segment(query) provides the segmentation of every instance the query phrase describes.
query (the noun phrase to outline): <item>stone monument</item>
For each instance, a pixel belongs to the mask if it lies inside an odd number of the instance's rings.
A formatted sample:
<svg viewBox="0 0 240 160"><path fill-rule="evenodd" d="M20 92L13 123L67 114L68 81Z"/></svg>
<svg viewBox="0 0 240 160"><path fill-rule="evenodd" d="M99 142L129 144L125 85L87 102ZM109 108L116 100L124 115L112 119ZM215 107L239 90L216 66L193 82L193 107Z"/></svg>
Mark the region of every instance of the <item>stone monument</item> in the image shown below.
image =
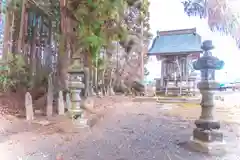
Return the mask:
<svg viewBox="0 0 240 160"><path fill-rule="evenodd" d="M48 80L48 84L47 99L47 107L46 111L47 109L46 113L48 117L49 115L49 117L53 115L53 83L52 78L52 74L53 73L49 74Z"/></svg>
<svg viewBox="0 0 240 160"><path fill-rule="evenodd" d="M26 119L29 121L34 120L34 114L32 101L32 97L30 93L28 91L25 95L25 103L26 115Z"/></svg>
<svg viewBox="0 0 240 160"><path fill-rule="evenodd" d="M214 119L214 92L218 90L220 84L215 81L215 70L219 70L223 68L224 62L213 56L212 55L211 51L214 47L211 40L207 40L202 43L203 56L193 63L194 70L201 70L201 80L198 84L198 87L202 96L201 105L202 110L200 118L197 120L195 122L196 127L193 132L193 135L190 142L191 146L194 150L206 153L213 155L217 155L222 154L226 151L225 148L225 143L223 139L223 134L220 130L220 122Z"/></svg>
<svg viewBox="0 0 240 160"><path fill-rule="evenodd" d="M84 75L83 66L81 66L80 61L80 60L76 58L73 63L70 67L68 71L69 75L68 83L68 87L71 95L71 105L68 110L72 118L73 119L77 119L81 117L83 111L81 107L81 96L83 89L85 89L84 79Z"/></svg>
<svg viewBox="0 0 240 160"><path fill-rule="evenodd" d="M63 96L63 92L61 91L59 91L58 100L58 114L60 115L64 115L65 113L64 101Z"/></svg>
<svg viewBox="0 0 240 160"><path fill-rule="evenodd" d="M65 107L68 111L70 109L72 105L71 106L71 102L70 93L66 93L66 100Z"/></svg>

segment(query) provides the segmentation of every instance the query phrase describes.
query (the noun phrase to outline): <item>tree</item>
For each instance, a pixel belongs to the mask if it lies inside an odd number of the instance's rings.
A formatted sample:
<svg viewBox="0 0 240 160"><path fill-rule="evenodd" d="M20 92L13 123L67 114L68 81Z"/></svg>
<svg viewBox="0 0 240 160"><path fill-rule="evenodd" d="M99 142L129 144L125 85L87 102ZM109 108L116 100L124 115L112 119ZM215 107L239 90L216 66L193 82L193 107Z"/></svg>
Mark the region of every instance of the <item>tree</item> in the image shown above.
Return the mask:
<svg viewBox="0 0 240 160"><path fill-rule="evenodd" d="M88 56L88 65L91 69L95 68L95 76L97 74L98 62L100 50L104 48L109 51L109 48L116 47L111 43L118 40L125 51L124 59L124 67L129 66L132 53L137 53L138 56L137 59L140 60L140 54L142 50L141 41L143 39L145 45L143 48L147 46L151 36L149 33L149 16L148 9L149 3L145 0L141 1L141 0L134 1L128 0L108 0L86 1L81 1L81 3L73 0L69 2L68 8L78 23L76 29L77 27L77 39L76 44L77 48L78 48L74 54L79 54L79 52ZM110 58L114 53L105 52L107 53ZM124 70L123 69L119 73L122 77ZM143 29L141 26L141 22L143 22ZM139 65L136 69L140 69ZM143 38L142 35L142 28L143 30Z"/></svg>
<svg viewBox="0 0 240 160"><path fill-rule="evenodd" d="M147 47L151 36L149 33L149 15L148 8L149 4L147 0L66 0L37 0L33 1L25 0L11 0L8 4L8 8L14 8L17 4L17 12L14 10L5 10L10 14L16 16L13 20L9 18L7 25L15 28L15 39L17 46L13 52L18 52L23 51L25 41L23 44L25 34L23 30L24 23L27 23L23 16L26 11L23 7L35 5L31 10L32 12L36 9L38 13L42 10L46 15L50 17L52 28L52 33L55 41L55 45L58 56L57 67L59 84L60 88L65 88L66 78L68 65L71 63L71 58L74 56L84 55L87 60L85 66L89 67L92 73L97 73L101 65L105 68L111 68L111 66L116 66L116 64L112 65L112 58L116 53L114 49L110 52L111 48L117 47L111 42L118 42L123 49L122 52L122 64L121 71L116 73L122 78L126 71L129 75L127 67L132 69L131 73L138 73L139 68L142 44L140 40L143 40L144 44L143 48ZM106 50L104 58L108 57L106 62L100 55L100 50ZM11 41L11 36L6 31L5 42ZM5 45L6 54L9 46ZM103 63L107 62L107 66ZM136 65L134 68L132 64ZM11 22L11 20L17 22ZM141 25L143 22L143 28ZM11 27L5 27L8 29ZM108 63L109 59L111 63ZM99 63L101 61L103 65Z"/></svg>
<svg viewBox="0 0 240 160"><path fill-rule="evenodd" d="M234 0L184 0L183 3L184 7L184 11L190 16L200 16L200 18L202 18L207 19L209 26L212 30L215 30L223 32L232 35L237 41L239 45L240 35L240 18L238 6L239 6L239 2Z"/></svg>

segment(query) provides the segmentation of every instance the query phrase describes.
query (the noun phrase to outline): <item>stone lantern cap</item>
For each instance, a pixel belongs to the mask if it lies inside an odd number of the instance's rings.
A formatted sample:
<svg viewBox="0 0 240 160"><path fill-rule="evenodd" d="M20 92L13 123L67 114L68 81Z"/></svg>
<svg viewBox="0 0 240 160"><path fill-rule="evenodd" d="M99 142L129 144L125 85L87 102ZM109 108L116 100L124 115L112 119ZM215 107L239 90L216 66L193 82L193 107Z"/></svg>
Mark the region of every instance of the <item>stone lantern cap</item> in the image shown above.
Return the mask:
<svg viewBox="0 0 240 160"><path fill-rule="evenodd" d="M213 45L211 40L205 40L202 44L201 48L203 51L207 51L211 50L215 48Z"/></svg>
<svg viewBox="0 0 240 160"><path fill-rule="evenodd" d="M220 60L216 57L212 56L211 52L210 52L214 47L211 40L208 40L204 41L201 47L204 51L205 52L203 56L193 63L193 68L196 70L207 70L209 69L218 70L222 69L224 65L224 61Z"/></svg>
<svg viewBox="0 0 240 160"><path fill-rule="evenodd" d="M82 72L83 72L83 68L80 63L80 59L75 59L72 64L72 65L69 66L68 71L69 74L78 74Z"/></svg>

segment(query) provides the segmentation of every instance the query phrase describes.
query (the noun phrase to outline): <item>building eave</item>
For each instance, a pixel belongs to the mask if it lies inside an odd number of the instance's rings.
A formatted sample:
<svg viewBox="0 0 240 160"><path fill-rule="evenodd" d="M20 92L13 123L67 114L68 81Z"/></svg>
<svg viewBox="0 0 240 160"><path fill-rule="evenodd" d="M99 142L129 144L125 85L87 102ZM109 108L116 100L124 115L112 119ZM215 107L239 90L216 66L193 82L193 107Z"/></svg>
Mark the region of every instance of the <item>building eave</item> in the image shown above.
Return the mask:
<svg viewBox="0 0 240 160"><path fill-rule="evenodd" d="M200 51L189 51L181 52L183 51L179 52L167 52L153 53L147 53L148 56L160 56L175 55L185 55L194 54L198 54L202 53L202 50L198 50Z"/></svg>

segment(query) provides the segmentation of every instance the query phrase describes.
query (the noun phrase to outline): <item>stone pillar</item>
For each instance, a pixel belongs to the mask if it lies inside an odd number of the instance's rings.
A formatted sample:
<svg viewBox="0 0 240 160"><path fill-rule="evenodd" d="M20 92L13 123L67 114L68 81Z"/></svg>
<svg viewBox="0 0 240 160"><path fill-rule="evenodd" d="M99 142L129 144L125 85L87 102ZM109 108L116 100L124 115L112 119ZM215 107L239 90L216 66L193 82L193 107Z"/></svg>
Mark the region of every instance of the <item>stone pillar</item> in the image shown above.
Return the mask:
<svg viewBox="0 0 240 160"><path fill-rule="evenodd" d="M70 93L67 93L66 96L66 103L65 107L68 111L70 109L72 105L71 102Z"/></svg>
<svg viewBox="0 0 240 160"><path fill-rule="evenodd" d="M63 96L63 92L61 91L59 91L58 98L58 114L60 115L64 115L65 113L64 101Z"/></svg>
<svg viewBox="0 0 240 160"><path fill-rule="evenodd" d="M193 94L195 97L196 93L196 89L197 91L196 84L196 80L194 80L193 83Z"/></svg>
<svg viewBox="0 0 240 160"><path fill-rule="evenodd" d="M47 108L46 115L49 117L53 115L53 85L52 74L53 73L49 74L48 80L48 84L47 99Z"/></svg>
<svg viewBox="0 0 240 160"><path fill-rule="evenodd" d="M220 130L220 122L214 118L214 92L217 91L219 84L215 80L215 70L220 70L224 66L224 62L213 56L210 51L214 48L212 45L212 41L208 40L203 42L202 47L204 52L203 56L193 63L194 70L201 70L201 80L198 84L198 87L202 96L201 105L202 110L200 118L197 120L195 122L196 127L193 132L193 135L190 142L192 148L195 150L215 155L223 154L225 151L225 145L223 138L223 134Z"/></svg>
<svg viewBox="0 0 240 160"><path fill-rule="evenodd" d="M161 62L161 72L160 83L160 87L161 89L164 85L164 79L163 81L164 73L164 67L165 67L164 63L165 63L163 59Z"/></svg>
<svg viewBox="0 0 240 160"><path fill-rule="evenodd" d="M30 93L28 91L25 95L25 103L26 115L26 119L29 121L34 120L34 111L32 101L32 97Z"/></svg>
<svg viewBox="0 0 240 160"><path fill-rule="evenodd" d="M189 68L188 63L189 65L189 57L187 56L186 55L184 65L185 69L184 67L185 77L185 83L188 88L188 93L191 93L191 88L190 85L191 87L191 82L189 82L190 75L189 74Z"/></svg>

